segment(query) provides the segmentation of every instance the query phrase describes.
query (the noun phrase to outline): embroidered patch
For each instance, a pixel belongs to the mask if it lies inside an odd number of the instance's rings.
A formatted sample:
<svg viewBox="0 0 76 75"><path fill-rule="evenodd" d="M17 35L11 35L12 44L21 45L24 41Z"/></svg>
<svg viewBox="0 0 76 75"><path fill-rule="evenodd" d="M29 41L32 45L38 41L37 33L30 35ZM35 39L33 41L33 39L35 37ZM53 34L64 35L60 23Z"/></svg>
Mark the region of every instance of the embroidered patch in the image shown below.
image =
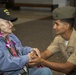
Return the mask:
<svg viewBox="0 0 76 75"><path fill-rule="evenodd" d="M6 14L6 15L10 15L10 14L6 8L4 11Z"/></svg>

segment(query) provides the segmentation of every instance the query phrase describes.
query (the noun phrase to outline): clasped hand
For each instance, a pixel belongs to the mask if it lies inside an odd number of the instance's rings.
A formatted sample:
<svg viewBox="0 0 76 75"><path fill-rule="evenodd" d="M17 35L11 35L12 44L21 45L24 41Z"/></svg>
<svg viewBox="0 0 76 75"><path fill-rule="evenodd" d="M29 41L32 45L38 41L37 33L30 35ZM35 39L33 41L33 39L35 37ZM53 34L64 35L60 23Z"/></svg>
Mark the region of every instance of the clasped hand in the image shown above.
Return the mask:
<svg viewBox="0 0 76 75"><path fill-rule="evenodd" d="M28 63L26 64L31 67L32 67L40 65L41 55L40 56L40 51L36 48L35 47L31 53L29 53L30 59Z"/></svg>

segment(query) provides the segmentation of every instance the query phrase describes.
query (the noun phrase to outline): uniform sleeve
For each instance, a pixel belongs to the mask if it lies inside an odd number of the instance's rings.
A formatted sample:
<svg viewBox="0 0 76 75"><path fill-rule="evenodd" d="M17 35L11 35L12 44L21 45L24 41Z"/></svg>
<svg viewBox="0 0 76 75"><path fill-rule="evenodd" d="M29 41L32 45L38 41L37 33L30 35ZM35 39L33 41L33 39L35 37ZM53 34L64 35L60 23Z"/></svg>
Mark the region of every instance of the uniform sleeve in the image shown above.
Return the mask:
<svg viewBox="0 0 76 75"><path fill-rule="evenodd" d="M67 61L75 65L76 65L76 50L75 53L74 51L70 57L69 57Z"/></svg>
<svg viewBox="0 0 76 75"><path fill-rule="evenodd" d="M53 54L59 51L59 45L58 47L59 40L59 36L57 36L54 40L48 47L47 49L51 51Z"/></svg>
<svg viewBox="0 0 76 75"><path fill-rule="evenodd" d="M28 55L24 55L17 57L9 56L11 57L7 56L7 58L1 50L0 51L0 70L3 71L8 71L15 70L22 69L29 60L29 59Z"/></svg>

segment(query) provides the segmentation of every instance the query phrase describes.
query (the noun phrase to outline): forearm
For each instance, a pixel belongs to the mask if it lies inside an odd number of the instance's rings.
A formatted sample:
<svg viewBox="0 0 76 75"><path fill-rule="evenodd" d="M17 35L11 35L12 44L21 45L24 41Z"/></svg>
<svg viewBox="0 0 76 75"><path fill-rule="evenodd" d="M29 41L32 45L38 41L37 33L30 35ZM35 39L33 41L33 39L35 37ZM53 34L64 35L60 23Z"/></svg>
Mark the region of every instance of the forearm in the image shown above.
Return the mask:
<svg viewBox="0 0 76 75"><path fill-rule="evenodd" d="M23 55L25 56L15 57L9 57L11 58L5 57L5 56L0 59L0 70L5 71L17 70L23 68L29 60L29 59L28 55ZM2 62L4 63L1 63Z"/></svg>
<svg viewBox="0 0 76 75"><path fill-rule="evenodd" d="M41 57L44 59L46 59L53 55L49 50L45 50L45 51L41 53Z"/></svg>
<svg viewBox="0 0 76 75"><path fill-rule="evenodd" d="M42 65L43 65L50 68L50 69L61 72L66 73L68 73L74 68L67 63L62 63L50 62L43 59L42 58L42 63L41 61Z"/></svg>
<svg viewBox="0 0 76 75"><path fill-rule="evenodd" d="M41 58L46 59L47 59L46 54L47 53L43 52L41 54Z"/></svg>

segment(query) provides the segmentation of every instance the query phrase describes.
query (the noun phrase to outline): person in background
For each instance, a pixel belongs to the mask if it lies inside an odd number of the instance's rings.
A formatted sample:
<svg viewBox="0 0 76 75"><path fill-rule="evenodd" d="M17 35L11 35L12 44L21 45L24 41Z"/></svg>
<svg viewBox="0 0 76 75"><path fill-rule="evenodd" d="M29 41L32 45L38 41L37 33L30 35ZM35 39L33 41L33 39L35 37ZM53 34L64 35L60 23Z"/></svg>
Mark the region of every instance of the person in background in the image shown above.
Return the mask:
<svg viewBox="0 0 76 75"><path fill-rule="evenodd" d="M34 60L30 60L28 64L30 65L28 66L40 65L38 64L45 66L46 66L53 70L64 73L67 75L76 75L76 30L74 28L74 23L76 12L76 11L75 7L67 6L63 7L61 7L54 9L52 13L52 17L54 21L54 25L53 28L55 31L57 36L54 38L53 42L51 42L51 43L45 51L41 53L41 57L43 58L35 57L34 57L35 59ZM59 62L53 62L46 60L48 58L55 54L57 52L59 52L60 51L65 58L66 62L60 63L61 62L57 63Z"/></svg>
<svg viewBox="0 0 76 75"><path fill-rule="evenodd" d="M21 42L20 41L12 32L14 30L12 22L16 21L18 19L11 16L10 15L9 11L8 10L4 8L0 8L0 75L52 75L51 70L49 68L45 67L38 67L38 66L31 68L27 68L27 64L31 59L32 61L34 56L35 58L36 54L39 58L40 56L40 52L37 48L33 48L25 46L22 46Z"/></svg>

